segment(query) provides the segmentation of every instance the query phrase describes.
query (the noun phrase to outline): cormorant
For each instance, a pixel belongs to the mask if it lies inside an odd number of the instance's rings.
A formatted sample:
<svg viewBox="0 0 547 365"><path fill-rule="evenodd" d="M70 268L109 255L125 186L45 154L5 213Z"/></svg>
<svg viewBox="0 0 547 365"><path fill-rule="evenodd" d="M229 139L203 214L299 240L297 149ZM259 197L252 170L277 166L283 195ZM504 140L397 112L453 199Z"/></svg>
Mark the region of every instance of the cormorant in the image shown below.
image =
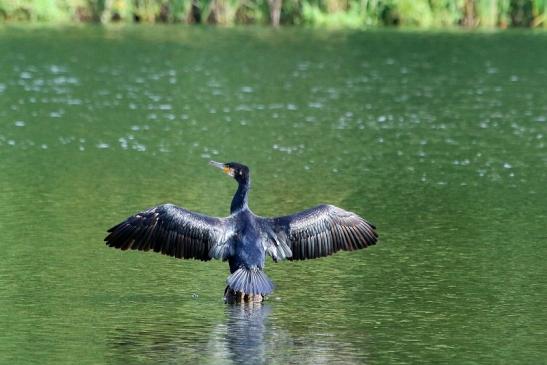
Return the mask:
<svg viewBox="0 0 547 365"><path fill-rule="evenodd" d="M220 259L229 261L230 271L225 294L228 299L240 301L260 301L274 290L274 285L264 272L266 254L270 255L274 262L285 259L292 260L302 260L328 256L340 250L352 250L361 249L376 243L378 236L373 225L356 214L331 205L321 205L292 215L272 218L256 216L248 207L248 193L250 189L250 172L247 166L235 162L225 163L210 161L211 165L221 169L238 182L238 188L231 202L230 216L222 218L212 217L193 212L170 204L163 204L138 213L108 230L109 234L105 239L107 245L124 250L130 249L146 251L150 250L178 258L203 260Z"/></svg>

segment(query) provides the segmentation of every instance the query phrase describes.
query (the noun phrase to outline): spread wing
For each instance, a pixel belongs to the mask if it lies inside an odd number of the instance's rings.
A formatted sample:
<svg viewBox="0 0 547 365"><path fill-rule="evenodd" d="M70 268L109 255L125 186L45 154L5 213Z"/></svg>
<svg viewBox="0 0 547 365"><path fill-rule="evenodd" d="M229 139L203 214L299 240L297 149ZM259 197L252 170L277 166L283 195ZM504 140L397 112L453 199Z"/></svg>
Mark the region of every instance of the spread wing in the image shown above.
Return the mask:
<svg viewBox="0 0 547 365"><path fill-rule="evenodd" d="M166 255L187 259L197 259L205 261L215 258L226 258L228 243L233 233L231 219L211 217L193 212L170 204L165 204L147 210L130 217L121 223L109 229L109 234L105 239L107 245L124 250L128 249L159 252Z"/></svg>
<svg viewBox="0 0 547 365"><path fill-rule="evenodd" d="M354 213L346 211L331 205L320 205L313 208L288 216L273 218L263 218L261 224L269 239L267 251L275 260L286 258L293 260L302 260L328 256L340 250L350 251L364 248L377 242L378 236L373 225Z"/></svg>

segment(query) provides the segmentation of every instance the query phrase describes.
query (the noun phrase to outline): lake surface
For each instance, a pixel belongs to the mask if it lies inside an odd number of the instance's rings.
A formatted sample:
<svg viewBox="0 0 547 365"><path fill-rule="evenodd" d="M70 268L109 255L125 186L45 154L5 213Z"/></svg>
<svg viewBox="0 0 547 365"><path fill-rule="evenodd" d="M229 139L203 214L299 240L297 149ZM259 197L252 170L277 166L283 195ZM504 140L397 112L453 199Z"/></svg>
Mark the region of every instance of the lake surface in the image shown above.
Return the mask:
<svg viewBox="0 0 547 365"><path fill-rule="evenodd" d="M288 29L156 27L0 28L0 364L411 364L422 363L547 364L547 33L334 32ZM209 159L244 162L250 166L254 183L249 202L255 213L268 216L284 215L325 202L356 212L377 225L381 242L370 249L302 262L267 263L267 272L278 288L262 306L229 306L221 301L228 269L226 263L183 261L152 253L124 252L107 248L102 242L106 229L142 209L168 201L209 215L226 216L236 183L206 164Z"/></svg>

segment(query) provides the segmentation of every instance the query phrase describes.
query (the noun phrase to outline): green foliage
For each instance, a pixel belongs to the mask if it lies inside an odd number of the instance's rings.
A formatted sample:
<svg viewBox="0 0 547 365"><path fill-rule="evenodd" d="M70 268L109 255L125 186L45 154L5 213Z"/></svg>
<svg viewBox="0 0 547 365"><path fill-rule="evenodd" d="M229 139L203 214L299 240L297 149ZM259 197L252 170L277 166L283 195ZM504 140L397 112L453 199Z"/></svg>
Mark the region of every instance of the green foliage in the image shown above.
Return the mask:
<svg viewBox="0 0 547 365"><path fill-rule="evenodd" d="M433 26L438 27L452 26L457 24L462 19L463 15L463 9L464 1L462 0L457 1L451 0L430 0L430 4L433 18Z"/></svg>
<svg viewBox="0 0 547 365"><path fill-rule="evenodd" d="M338 28L342 27L347 28L358 28L363 26L364 21L359 7L357 2L350 3L330 1L330 4L311 4L307 2L303 2L302 15L303 23L315 26L324 26L334 28ZM331 7L331 13L325 10L326 7ZM347 9L343 8L347 5Z"/></svg>
<svg viewBox="0 0 547 365"><path fill-rule="evenodd" d="M506 28L510 23L509 11L510 7L510 0L499 0L498 3L498 23L497 25L503 28Z"/></svg>
<svg viewBox="0 0 547 365"><path fill-rule="evenodd" d="M546 26L547 0L283 0L281 11L281 24L359 28L371 26L448 27L461 25L487 27L515 27ZM268 0L0 0L0 20L9 21L53 22L128 22L205 23L225 25L240 24L268 24L270 20Z"/></svg>
<svg viewBox="0 0 547 365"><path fill-rule="evenodd" d="M495 27L498 22L498 10L497 8L498 4L498 0L482 0L477 3L477 12L480 24L481 25L487 27Z"/></svg>
<svg viewBox="0 0 547 365"><path fill-rule="evenodd" d="M67 6L66 2L53 0L42 0L38 1L26 0L0 0L0 18L22 21L45 22L63 22L70 19L66 10Z"/></svg>
<svg viewBox="0 0 547 365"><path fill-rule="evenodd" d="M281 17L282 24L298 25L305 23L303 11L303 5L301 0L286 0L282 2ZM269 9L266 2L264 2L263 12L266 16L267 20L269 15L268 16Z"/></svg>
<svg viewBox="0 0 547 365"><path fill-rule="evenodd" d="M397 2L397 8L400 19L400 23L403 25L414 26L429 27L432 25L433 21L432 9L427 2L420 1L406 0L401 0Z"/></svg>
<svg viewBox="0 0 547 365"><path fill-rule="evenodd" d="M531 0L511 0L510 5L510 12L511 22L512 26L517 27L526 27L531 25L533 21L533 8L534 2Z"/></svg>

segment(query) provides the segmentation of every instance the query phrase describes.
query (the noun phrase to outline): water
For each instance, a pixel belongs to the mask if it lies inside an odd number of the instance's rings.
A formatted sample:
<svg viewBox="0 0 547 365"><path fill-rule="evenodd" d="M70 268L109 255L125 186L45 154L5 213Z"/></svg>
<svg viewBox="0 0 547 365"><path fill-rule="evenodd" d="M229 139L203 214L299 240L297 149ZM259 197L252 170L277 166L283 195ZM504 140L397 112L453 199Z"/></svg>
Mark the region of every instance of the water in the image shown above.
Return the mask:
<svg viewBox="0 0 547 365"><path fill-rule="evenodd" d="M377 364L452 363L545 363L547 356L546 184L547 180L547 33L508 33L330 32L306 30L222 29L159 27L37 29L0 28L0 249L0 363L36 364L147 364L170 363L275 364L360 363ZM167 201L211 215L226 216L235 184L206 163L210 159L248 163L254 176L250 207L260 215L285 215L326 201L362 215L377 225L382 241L374 248L312 261L267 263L267 271L278 288L262 307L225 306L222 301L227 264L181 261L151 253L121 252L106 248L102 242L107 228L139 210Z"/></svg>

